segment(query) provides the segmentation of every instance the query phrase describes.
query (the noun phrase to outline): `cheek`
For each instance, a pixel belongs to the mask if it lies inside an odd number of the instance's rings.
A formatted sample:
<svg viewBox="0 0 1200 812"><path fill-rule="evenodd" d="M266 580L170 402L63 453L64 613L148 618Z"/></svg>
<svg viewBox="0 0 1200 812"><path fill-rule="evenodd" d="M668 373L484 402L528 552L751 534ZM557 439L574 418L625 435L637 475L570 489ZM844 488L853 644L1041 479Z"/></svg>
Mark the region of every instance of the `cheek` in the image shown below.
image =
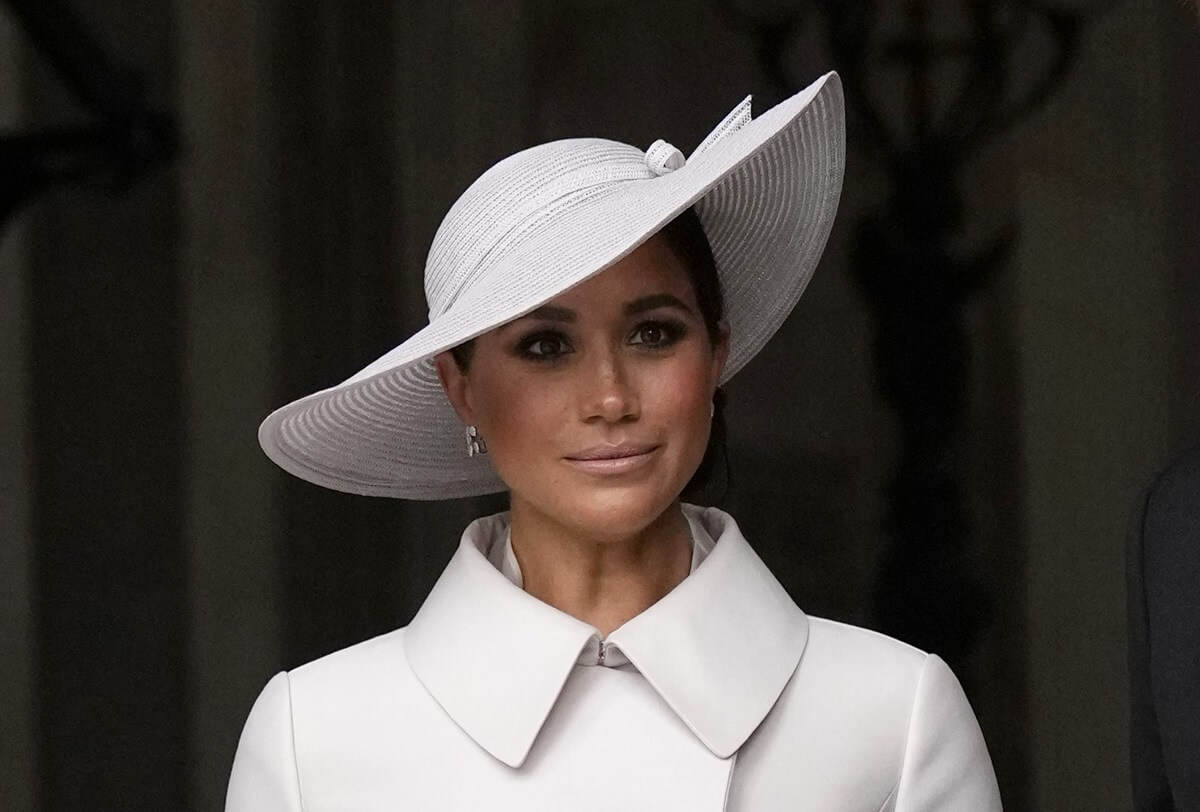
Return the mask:
<svg viewBox="0 0 1200 812"><path fill-rule="evenodd" d="M521 465L523 459L533 459L537 456L528 452L550 443L572 413L564 386L547 386L545 376L534 374L511 374L487 380L478 390L476 417L488 443L492 463L499 468L509 468Z"/></svg>
<svg viewBox="0 0 1200 812"><path fill-rule="evenodd" d="M707 443L709 430L711 398L707 378L707 367L701 363L682 363L677 365L668 365L651 376L645 390L649 396L644 399L645 415L665 426L674 435L677 442L694 451L698 447L701 456Z"/></svg>

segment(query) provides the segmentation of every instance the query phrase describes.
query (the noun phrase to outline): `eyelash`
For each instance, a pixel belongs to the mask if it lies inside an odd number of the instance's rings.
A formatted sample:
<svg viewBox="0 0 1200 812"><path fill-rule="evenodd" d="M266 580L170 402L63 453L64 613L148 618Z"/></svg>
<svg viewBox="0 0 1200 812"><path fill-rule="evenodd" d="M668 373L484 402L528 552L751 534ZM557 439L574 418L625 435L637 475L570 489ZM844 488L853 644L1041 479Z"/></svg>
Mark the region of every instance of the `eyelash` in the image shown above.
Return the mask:
<svg viewBox="0 0 1200 812"><path fill-rule="evenodd" d="M662 332L662 338L658 343L650 344L639 341L639 345L648 347L650 349L664 349L677 343L686 334L686 327L681 323L665 320L652 320L638 325L633 332L633 335L637 335L643 331L653 329Z"/></svg>
<svg viewBox="0 0 1200 812"><path fill-rule="evenodd" d="M516 347L517 354L527 360L537 363L551 364L561 361L564 357L572 352L568 339L562 332L555 330L540 330L526 336L519 341ZM657 344L644 341L631 341L631 345L651 352L669 348L683 338L687 331L686 325L668 320L653 320L639 323L630 334L631 339L648 330L659 330L663 336ZM542 341L554 341L569 349L553 354L531 352L533 348Z"/></svg>

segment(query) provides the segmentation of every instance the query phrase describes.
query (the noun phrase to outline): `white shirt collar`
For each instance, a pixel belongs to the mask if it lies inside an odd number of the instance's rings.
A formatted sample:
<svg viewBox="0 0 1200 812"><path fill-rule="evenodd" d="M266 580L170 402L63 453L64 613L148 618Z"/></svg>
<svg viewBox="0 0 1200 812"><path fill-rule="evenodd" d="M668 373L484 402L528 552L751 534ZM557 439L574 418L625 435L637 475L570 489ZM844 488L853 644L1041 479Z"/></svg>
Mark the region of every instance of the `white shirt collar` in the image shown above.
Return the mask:
<svg viewBox="0 0 1200 812"><path fill-rule="evenodd" d="M621 652L705 746L722 759L733 754L765 718L797 666L807 640L808 621L744 539L732 517L718 509L683 506L693 532L693 572L662 599L611 633L606 641ZM474 521L467 529L457 551L405 633L405 650L414 673L447 714L477 743L499 760L515 768L523 763L573 667L600 639L597 629L528 595L489 561L488 554L507 537L507 514L499 514ZM715 539L706 552L700 544Z"/></svg>
<svg viewBox="0 0 1200 812"><path fill-rule="evenodd" d="M492 543L486 554L489 561L518 588L523 588L523 577L512 546L511 535L511 528L508 524L506 515L501 514L506 525L502 543ZM689 526L689 540L692 550L691 563L689 573L694 572L711 550L715 543L698 518L698 511L685 509L684 514Z"/></svg>
<svg viewBox="0 0 1200 812"><path fill-rule="evenodd" d="M503 515L505 526L503 540L492 544L486 555L490 563L516 586L523 589L523 577L512 544L511 526L507 515ZM631 663L618 646L607 640L601 640L597 637L578 654L576 664L587 666L624 667ZM696 515L696 511L684 510L689 529L689 541L692 551L689 573L694 572L711 550L715 543Z"/></svg>

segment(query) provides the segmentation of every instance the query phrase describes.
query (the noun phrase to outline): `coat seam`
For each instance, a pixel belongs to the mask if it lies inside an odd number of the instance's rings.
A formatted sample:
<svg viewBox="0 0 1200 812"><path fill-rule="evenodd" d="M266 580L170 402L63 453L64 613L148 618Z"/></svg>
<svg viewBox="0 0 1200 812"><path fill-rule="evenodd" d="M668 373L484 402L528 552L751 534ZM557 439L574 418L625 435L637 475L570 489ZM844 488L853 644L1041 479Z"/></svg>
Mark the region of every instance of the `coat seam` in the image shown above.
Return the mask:
<svg viewBox="0 0 1200 812"><path fill-rule="evenodd" d="M883 812L891 801L895 798L898 790L899 782L898 778L896 783L891 790L880 806L878 812Z"/></svg>
<svg viewBox="0 0 1200 812"><path fill-rule="evenodd" d="M900 795L900 788L905 771L914 721L920 694L930 656L926 653L914 691L905 736L904 748L902 752L897 777L891 793L880 808L881 811L886 805L888 800L893 799L898 802Z"/></svg>
<svg viewBox="0 0 1200 812"><path fill-rule="evenodd" d="M294 707L293 702L293 696L289 672L284 672L288 690L289 728L294 773L296 777L296 791L299 804L299 812L304 812L304 805L303 794L300 779L300 773L296 740Z"/></svg>
<svg viewBox="0 0 1200 812"><path fill-rule="evenodd" d="M739 751L735 751L730 757L730 762L723 802L721 808L723 812L728 809L728 805L733 783L734 771L736 767L737 756Z"/></svg>

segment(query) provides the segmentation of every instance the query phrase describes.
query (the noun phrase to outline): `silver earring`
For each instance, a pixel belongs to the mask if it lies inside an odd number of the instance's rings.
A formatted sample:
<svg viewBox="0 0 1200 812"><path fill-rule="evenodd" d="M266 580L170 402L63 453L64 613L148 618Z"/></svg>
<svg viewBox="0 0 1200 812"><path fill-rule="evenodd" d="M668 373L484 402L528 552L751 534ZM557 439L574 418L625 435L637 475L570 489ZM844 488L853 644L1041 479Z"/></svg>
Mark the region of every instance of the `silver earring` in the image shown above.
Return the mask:
<svg viewBox="0 0 1200 812"><path fill-rule="evenodd" d="M715 403L710 403L710 419L712 419L715 415Z"/></svg>
<svg viewBox="0 0 1200 812"><path fill-rule="evenodd" d="M486 443L474 425L468 425L465 430L466 434L467 456L470 457L486 454L488 449Z"/></svg>

